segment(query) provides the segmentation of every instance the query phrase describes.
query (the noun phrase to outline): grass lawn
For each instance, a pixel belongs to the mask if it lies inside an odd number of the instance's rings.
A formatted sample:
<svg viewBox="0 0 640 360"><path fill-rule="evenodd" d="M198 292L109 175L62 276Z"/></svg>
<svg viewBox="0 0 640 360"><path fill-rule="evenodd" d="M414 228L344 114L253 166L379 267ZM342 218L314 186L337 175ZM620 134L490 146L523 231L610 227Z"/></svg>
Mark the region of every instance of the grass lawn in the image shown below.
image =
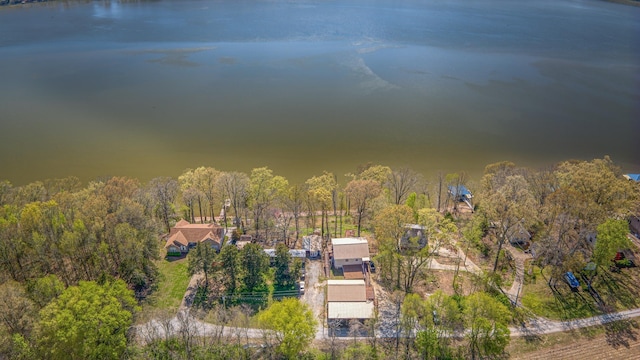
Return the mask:
<svg viewBox="0 0 640 360"><path fill-rule="evenodd" d="M544 278L549 278L550 269L545 269L545 274L543 275L538 267L534 267L533 270L535 277L535 281L531 281L523 287L522 304L527 308L537 315L556 320L564 320L588 317L598 315L602 313L593 299L586 291L581 291L575 292L570 290L569 286L562 282L558 282L556 286L557 292L552 291Z"/></svg>
<svg viewBox="0 0 640 360"><path fill-rule="evenodd" d="M582 286L578 292L571 291L564 282L560 281L556 284L557 292L551 290L544 278L549 278L550 269L545 269L544 277L538 267L533 267L534 276L527 275L528 282L524 287L522 301L523 305L537 315L558 320L573 319L594 316L610 311L617 311L640 307L640 289L637 285L640 280L640 268L634 268L622 269L620 273L612 273L605 269L600 269L593 282L593 287L604 303L599 305L594 298L586 289L584 281L580 279Z"/></svg>
<svg viewBox="0 0 640 360"><path fill-rule="evenodd" d="M155 309L176 309L180 306L181 302L189 283L190 279L187 273L188 264L188 260L185 258L167 260L163 258L156 262L160 273L159 281L157 290L145 301L144 307L150 310Z"/></svg>

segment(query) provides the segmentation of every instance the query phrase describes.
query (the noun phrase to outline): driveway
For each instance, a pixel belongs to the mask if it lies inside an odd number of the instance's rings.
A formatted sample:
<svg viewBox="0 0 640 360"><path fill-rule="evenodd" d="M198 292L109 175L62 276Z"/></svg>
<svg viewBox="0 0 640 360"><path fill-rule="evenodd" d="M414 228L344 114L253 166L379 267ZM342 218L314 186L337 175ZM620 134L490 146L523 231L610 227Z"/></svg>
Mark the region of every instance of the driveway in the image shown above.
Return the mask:
<svg viewBox="0 0 640 360"><path fill-rule="evenodd" d="M326 281L319 282L320 277L323 273L323 264L321 260L312 260L307 263L306 270L306 280L305 293L302 297L301 300L307 303L311 308L316 319L318 320L320 331L324 331L325 310L324 312L325 304L325 289Z"/></svg>
<svg viewBox="0 0 640 360"><path fill-rule="evenodd" d="M521 301L520 295L521 295L522 288L524 285L524 271L525 261L533 257L529 254L524 253L514 248L511 244L506 244L504 249L509 252L514 259L515 260L516 270L515 278L511 287L509 290L505 291L505 295L515 304L516 300L519 304Z"/></svg>

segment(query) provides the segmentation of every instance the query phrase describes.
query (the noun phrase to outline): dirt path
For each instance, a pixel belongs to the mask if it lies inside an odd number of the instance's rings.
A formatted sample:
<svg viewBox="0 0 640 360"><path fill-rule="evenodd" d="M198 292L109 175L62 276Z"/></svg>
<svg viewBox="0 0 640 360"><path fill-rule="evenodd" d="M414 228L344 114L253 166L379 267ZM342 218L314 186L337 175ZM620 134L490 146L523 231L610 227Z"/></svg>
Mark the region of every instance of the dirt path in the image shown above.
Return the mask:
<svg viewBox="0 0 640 360"><path fill-rule="evenodd" d="M189 283L181 304L179 310L180 311L188 310L193 303L196 293L198 287L198 283L204 278L204 274L198 273L192 276Z"/></svg>
<svg viewBox="0 0 640 360"><path fill-rule="evenodd" d="M521 292L524 285L524 270L525 261L532 258L530 254L526 254L518 250L509 244L508 244L503 248L510 253L515 262L516 272L511 288L509 290L505 291L505 295L514 303L520 303L521 299Z"/></svg>
<svg viewBox="0 0 640 360"><path fill-rule="evenodd" d="M555 321L539 318L531 320L526 326L515 328L510 328L511 336L533 336L560 332L598 325L601 325L617 321L630 319L640 316L640 308L609 314L606 314L588 318L565 321Z"/></svg>
<svg viewBox="0 0 640 360"><path fill-rule="evenodd" d="M464 271L475 273L481 273L482 271L477 265L470 260L460 248L456 246L456 252L444 248L438 249L438 255L443 257L458 258L465 261L461 265L459 270ZM431 258L429 263L428 268L434 270L446 270L455 271L457 267L456 265L441 264L433 258Z"/></svg>

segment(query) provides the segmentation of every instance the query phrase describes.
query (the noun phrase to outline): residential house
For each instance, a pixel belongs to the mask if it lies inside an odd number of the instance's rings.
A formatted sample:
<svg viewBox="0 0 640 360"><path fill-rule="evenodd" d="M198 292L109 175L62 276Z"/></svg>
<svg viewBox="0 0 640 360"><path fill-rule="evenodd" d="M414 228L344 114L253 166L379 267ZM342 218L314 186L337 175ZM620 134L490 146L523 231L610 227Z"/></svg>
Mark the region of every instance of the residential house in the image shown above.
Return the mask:
<svg viewBox="0 0 640 360"><path fill-rule="evenodd" d="M472 199L473 197L472 193L463 185L460 185L456 186L448 186L448 191L451 196L457 201L463 202L464 201L468 201Z"/></svg>
<svg viewBox="0 0 640 360"><path fill-rule="evenodd" d="M401 247L407 248L409 244L409 239L416 238L418 247L420 249L424 248L427 244L427 239L424 233L425 231L425 227L417 224L406 224L405 227L406 231L405 235L401 238Z"/></svg>
<svg viewBox="0 0 640 360"><path fill-rule="evenodd" d="M167 238L165 246L168 255L177 256L188 253L190 248L194 247L199 243L207 244L217 251L219 251L224 239L224 228L213 224L192 224L185 220L180 220L171 230Z"/></svg>
<svg viewBox="0 0 640 360"><path fill-rule="evenodd" d="M530 245L531 235L524 227L520 222L507 230L507 234L506 235L511 245L516 246L523 247L521 248L527 249Z"/></svg>
<svg viewBox="0 0 640 360"><path fill-rule="evenodd" d="M472 213L474 210L471 200L473 197L472 193L463 185L459 185L457 186L449 186L448 191L450 195L454 200L454 201L463 202L467 205Z"/></svg>
<svg viewBox="0 0 640 360"><path fill-rule="evenodd" d="M364 267L365 263L370 261L370 254L367 240L363 238L335 238L331 240L333 252L333 267L341 270L344 265L360 265Z"/></svg>
<svg viewBox="0 0 640 360"><path fill-rule="evenodd" d="M354 319L360 320L371 319L374 315L374 307L373 296L368 296L366 286L364 280L328 280L327 289L327 316L329 321L342 321Z"/></svg>

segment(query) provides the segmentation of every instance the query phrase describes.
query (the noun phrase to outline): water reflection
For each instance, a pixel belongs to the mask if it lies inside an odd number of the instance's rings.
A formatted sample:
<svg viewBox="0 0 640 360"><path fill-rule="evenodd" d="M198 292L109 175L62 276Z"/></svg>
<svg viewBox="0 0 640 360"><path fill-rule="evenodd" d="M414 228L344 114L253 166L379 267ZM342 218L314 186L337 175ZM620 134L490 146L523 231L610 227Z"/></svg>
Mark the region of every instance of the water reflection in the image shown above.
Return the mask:
<svg viewBox="0 0 640 360"><path fill-rule="evenodd" d="M93 2L93 16L99 18L103 18L118 19L122 17L122 13L119 1L100 1L98 2Z"/></svg>
<svg viewBox="0 0 640 360"><path fill-rule="evenodd" d="M204 1L114 2L80 2L68 7L33 7L0 12L0 55L5 66L0 67L0 178L23 182L50 177L79 176L86 180L101 175L128 175L147 179L160 175L176 175L186 168L204 165L243 171L265 165L297 182L327 169L343 175L365 161L408 166L425 173L463 170L478 174L487 163L507 159L532 167L570 158L593 158L608 154L632 172L640 171L640 151L636 138L640 130L640 51L634 43L640 31L640 9L593 1L575 10L573 0L517 2L497 0L470 4L464 1L428 2L308 1L304 3Z"/></svg>

